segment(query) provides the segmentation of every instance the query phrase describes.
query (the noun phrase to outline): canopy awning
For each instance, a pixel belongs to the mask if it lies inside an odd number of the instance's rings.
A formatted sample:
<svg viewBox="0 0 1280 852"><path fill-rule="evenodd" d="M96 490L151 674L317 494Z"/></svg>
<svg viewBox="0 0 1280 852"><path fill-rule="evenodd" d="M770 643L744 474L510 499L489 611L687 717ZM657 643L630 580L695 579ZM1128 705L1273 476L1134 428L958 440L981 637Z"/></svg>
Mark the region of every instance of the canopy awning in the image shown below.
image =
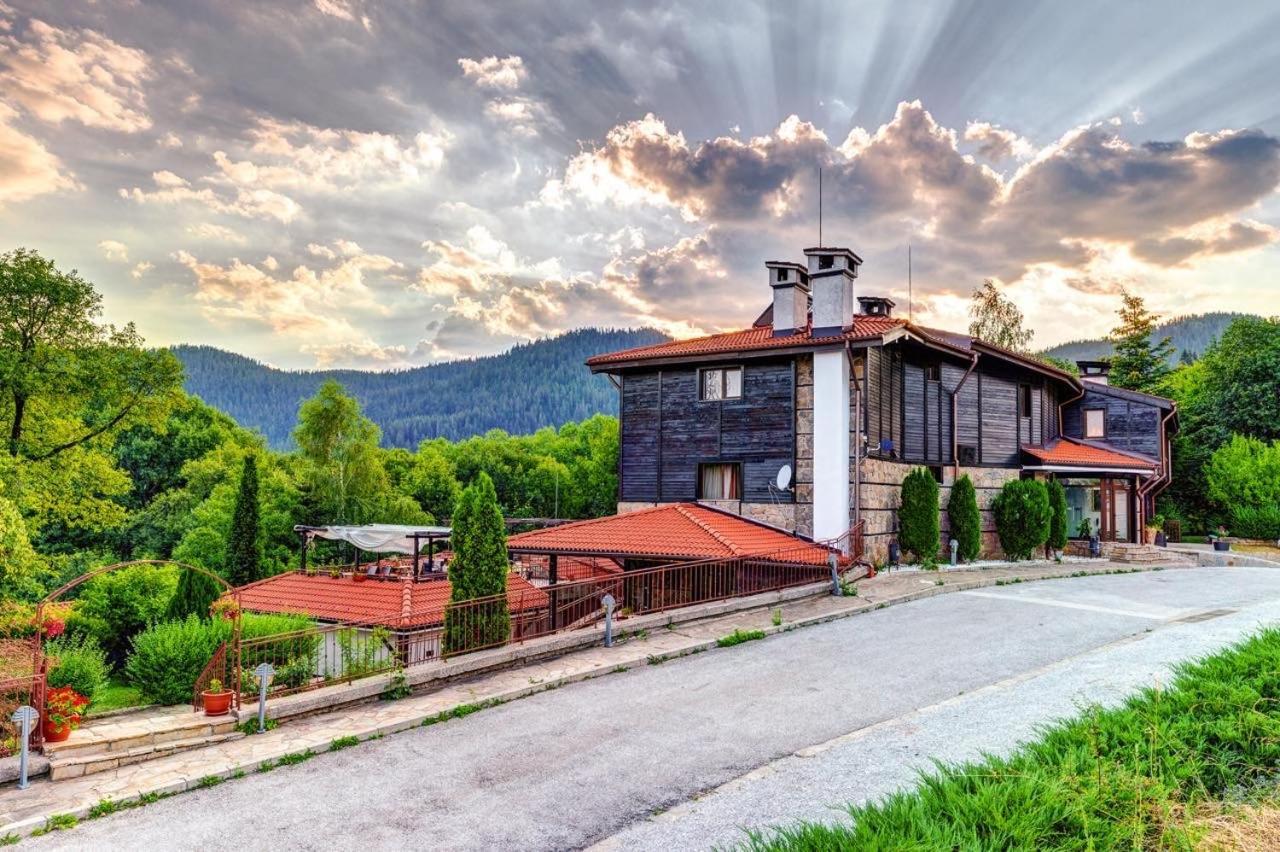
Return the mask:
<svg viewBox="0 0 1280 852"><path fill-rule="evenodd" d="M446 538L451 535L451 527L384 524L368 524L356 526L337 525L333 526L301 526L294 528L301 533L323 539L345 541L364 551L379 553L389 552L411 554L415 553L415 543L425 539Z"/></svg>

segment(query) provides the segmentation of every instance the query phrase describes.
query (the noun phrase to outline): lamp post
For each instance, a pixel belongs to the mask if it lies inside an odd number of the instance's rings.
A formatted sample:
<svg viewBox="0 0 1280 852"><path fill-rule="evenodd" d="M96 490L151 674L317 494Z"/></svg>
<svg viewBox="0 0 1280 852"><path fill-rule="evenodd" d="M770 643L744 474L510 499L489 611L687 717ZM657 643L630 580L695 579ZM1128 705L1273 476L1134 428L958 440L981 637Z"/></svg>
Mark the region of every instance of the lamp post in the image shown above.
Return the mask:
<svg viewBox="0 0 1280 852"><path fill-rule="evenodd" d="M30 739L32 727L39 718L39 713L35 708L28 705L21 705L12 713L11 720L21 726L20 742L19 779L16 789L25 789L29 787L28 770Z"/></svg>
<svg viewBox="0 0 1280 852"><path fill-rule="evenodd" d="M605 626L604 647L612 647L613 643L612 629L613 613L616 602L615 598L611 594L607 593L600 599L605 611Z"/></svg>
<svg viewBox="0 0 1280 852"><path fill-rule="evenodd" d="M259 679L258 726L258 733L266 732L265 715L267 693L270 682L274 674L274 666L268 662L264 662L255 668L255 674Z"/></svg>

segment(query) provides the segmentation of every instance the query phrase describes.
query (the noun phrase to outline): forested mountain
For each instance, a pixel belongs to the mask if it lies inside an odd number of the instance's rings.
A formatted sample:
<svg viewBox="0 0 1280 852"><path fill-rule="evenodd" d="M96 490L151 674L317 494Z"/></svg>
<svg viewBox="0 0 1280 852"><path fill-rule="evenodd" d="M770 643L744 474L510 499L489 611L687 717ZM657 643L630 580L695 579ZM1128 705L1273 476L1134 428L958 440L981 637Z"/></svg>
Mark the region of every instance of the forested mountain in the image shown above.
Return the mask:
<svg viewBox="0 0 1280 852"><path fill-rule="evenodd" d="M226 413L244 426L262 431L273 448L289 448L301 401L312 396L326 379L335 378L358 399L365 414L381 427L383 446L415 448L421 440L436 437L458 440L496 427L517 435L531 433L540 428L581 420L597 413L616 414L617 394L605 375L592 376L582 362L591 355L657 342L666 338L654 329L620 330L587 329L517 346L502 354L397 371L373 372L352 370L286 371L272 368L240 355L206 346L176 346L171 349L184 365L186 390Z"/></svg>
<svg viewBox="0 0 1280 852"><path fill-rule="evenodd" d="M1174 348L1174 359L1179 360L1185 351L1196 357L1203 353L1210 343L1217 339L1232 321L1248 314L1222 312L1176 317L1158 326L1155 335L1157 339L1166 336L1171 338ZM1111 344L1104 338L1072 341L1044 350L1043 354L1070 361L1106 358L1112 354Z"/></svg>

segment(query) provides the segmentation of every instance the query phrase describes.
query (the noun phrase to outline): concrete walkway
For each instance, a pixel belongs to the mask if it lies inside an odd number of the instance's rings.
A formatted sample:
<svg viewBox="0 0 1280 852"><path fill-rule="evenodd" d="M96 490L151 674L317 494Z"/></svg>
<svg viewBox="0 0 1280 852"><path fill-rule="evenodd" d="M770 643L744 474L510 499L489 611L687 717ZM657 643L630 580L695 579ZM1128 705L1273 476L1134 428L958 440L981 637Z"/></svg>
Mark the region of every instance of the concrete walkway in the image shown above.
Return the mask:
<svg viewBox="0 0 1280 852"><path fill-rule="evenodd" d="M450 714L509 701L572 682L659 663L669 659L715 648L718 640L738 629L777 633L943 593L1088 573L1131 573L1133 568L1102 563L1041 564L974 571L893 573L859 583L858 597L818 596L782 605L782 623L774 626L772 609L736 613L635 637L610 649L601 647L575 652L547 662L496 673L396 702L381 702L289 721L275 730L207 748L77 779L54 783L38 782L25 792L9 789L0 794L0 835L26 833L43 825L52 814L69 814L82 817L103 800L121 802L212 785L216 780L246 773L289 756L329 750L334 740L352 737L364 740L415 727Z"/></svg>

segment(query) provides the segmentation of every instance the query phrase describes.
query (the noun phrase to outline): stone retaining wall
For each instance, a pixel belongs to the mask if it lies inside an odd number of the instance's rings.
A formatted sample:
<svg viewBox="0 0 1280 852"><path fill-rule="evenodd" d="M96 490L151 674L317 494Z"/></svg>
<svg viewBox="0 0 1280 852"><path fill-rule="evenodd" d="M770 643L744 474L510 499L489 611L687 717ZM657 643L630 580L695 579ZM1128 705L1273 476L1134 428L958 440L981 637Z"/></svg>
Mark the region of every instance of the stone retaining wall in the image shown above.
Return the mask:
<svg viewBox="0 0 1280 852"><path fill-rule="evenodd" d="M862 516L866 523L865 546L868 559L887 560L888 544L896 537L898 512L901 500L901 484L916 464L868 458L862 462ZM1018 468L960 467L960 474L969 476L974 485L981 517L982 539L982 555L985 559L1002 557L990 504L1004 483L1021 476ZM950 558L945 544L949 541L949 520L946 510L954 477L952 466L943 466L943 482L939 490L942 538L945 555Z"/></svg>

